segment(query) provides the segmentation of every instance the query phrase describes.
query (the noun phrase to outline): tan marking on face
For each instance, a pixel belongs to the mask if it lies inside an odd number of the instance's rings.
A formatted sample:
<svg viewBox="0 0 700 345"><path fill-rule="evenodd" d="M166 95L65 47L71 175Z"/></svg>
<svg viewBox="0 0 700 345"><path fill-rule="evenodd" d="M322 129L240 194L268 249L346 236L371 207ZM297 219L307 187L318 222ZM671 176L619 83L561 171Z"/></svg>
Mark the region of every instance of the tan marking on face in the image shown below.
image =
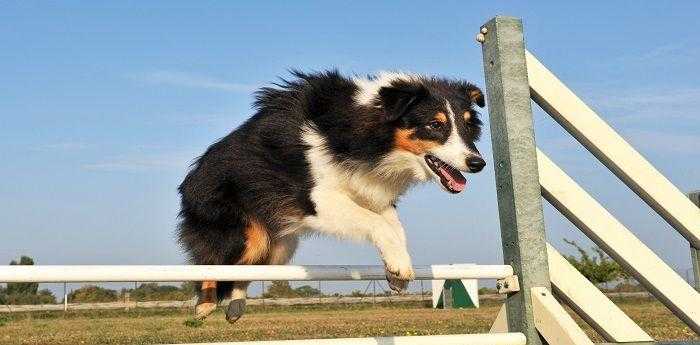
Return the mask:
<svg viewBox="0 0 700 345"><path fill-rule="evenodd" d="M446 114L442 112L437 112L434 118L434 119L442 123L446 123L447 122L447 118Z"/></svg>
<svg viewBox="0 0 700 345"><path fill-rule="evenodd" d="M266 228L255 219L251 218L248 225L245 229L244 233L246 238L245 243L245 248L237 264L256 264L262 262L267 256L270 246L270 238Z"/></svg>
<svg viewBox="0 0 700 345"><path fill-rule="evenodd" d="M395 133L395 144L394 144L397 149L404 150L418 155L426 153L429 150L439 145L433 141L417 139L411 137L416 131L409 129L398 129Z"/></svg>
<svg viewBox="0 0 700 345"><path fill-rule="evenodd" d="M463 115L464 119L468 122L471 118L471 112L467 111L465 111Z"/></svg>

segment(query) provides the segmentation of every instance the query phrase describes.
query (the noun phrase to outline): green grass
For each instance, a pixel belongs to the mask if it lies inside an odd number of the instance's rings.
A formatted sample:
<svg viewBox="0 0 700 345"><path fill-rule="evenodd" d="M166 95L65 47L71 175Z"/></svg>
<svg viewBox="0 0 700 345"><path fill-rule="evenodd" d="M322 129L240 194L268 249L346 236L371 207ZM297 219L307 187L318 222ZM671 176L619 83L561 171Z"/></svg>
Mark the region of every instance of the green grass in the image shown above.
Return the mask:
<svg viewBox="0 0 700 345"><path fill-rule="evenodd" d="M201 327L204 323L204 321L198 319L190 318L188 319L186 319L183 324L188 327L195 328Z"/></svg>
<svg viewBox="0 0 700 345"><path fill-rule="evenodd" d="M289 339L446 334L487 332L500 307L500 302L484 301L480 309L464 310L435 310L420 302L340 305L331 304L295 306L248 306L246 315L234 325L227 324L221 308L203 323L192 319L192 309L148 309L114 310L32 312L0 315L5 324L0 331L0 344L157 344ZM658 340L699 339L659 303L650 299L615 300L622 309L653 337ZM600 342L601 338L580 320L577 320L594 340Z"/></svg>

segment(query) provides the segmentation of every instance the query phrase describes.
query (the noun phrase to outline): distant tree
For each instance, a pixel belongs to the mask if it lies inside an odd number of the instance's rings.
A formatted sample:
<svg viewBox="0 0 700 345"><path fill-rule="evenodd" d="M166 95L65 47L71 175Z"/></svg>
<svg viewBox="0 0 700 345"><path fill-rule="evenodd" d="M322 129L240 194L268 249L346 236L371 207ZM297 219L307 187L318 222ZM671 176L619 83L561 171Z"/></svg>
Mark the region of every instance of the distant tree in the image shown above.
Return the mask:
<svg viewBox="0 0 700 345"><path fill-rule="evenodd" d="M196 295L196 284L193 282L183 282L181 285L180 289L181 289L183 293L191 298Z"/></svg>
<svg viewBox="0 0 700 345"><path fill-rule="evenodd" d="M191 299L194 295L194 284L190 283L183 284L182 287L178 287L170 285L160 285L156 283L143 283L137 289L125 290L130 293L130 299L138 301L147 301L170 300L186 300Z"/></svg>
<svg viewBox="0 0 700 345"><path fill-rule="evenodd" d="M25 304L51 304L56 302L55 296L48 289L38 290L39 284L37 283L8 283L4 288L0 287L0 304L10 304L14 305ZM12 260L9 265L34 265L34 260L30 257L21 255L20 261Z"/></svg>
<svg viewBox="0 0 700 345"><path fill-rule="evenodd" d="M498 293L496 289L492 288L484 287L482 287L478 289L478 294L481 295L492 294L496 294Z"/></svg>
<svg viewBox="0 0 700 345"><path fill-rule="evenodd" d="M268 298L285 298L298 297L297 292L293 289L291 287L288 281L273 281L267 291L263 293L263 297Z"/></svg>
<svg viewBox="0 0 700 345"><path fill-rule="evenodd" d="M355 289L351 291L350 296L353 297L364 297L365 295L362 291Z"/></svg>
<svg viewBox="0 0 700 345"><path fill-rule="evenodd" d="M321 291L308 285L304 285L294 289L294 290L299 297L312 297L321 295Z"/></svg>
<svg viewBox="0 0 700 345"><path fill-rule="evenodd" d="M119 297L117 291L110 289L108 289L93 285L88 285L80 288L71 292L68 296L69 301L79 303L88 303L111 302L117 301Z"/></svg>
<svg viewBox="0 0 700 345"><path fill-rule="evenodd" d="M7 294L4 298L0 297L0 300L5 300L1 303L7 304L14 305L22 305L45 304L56 304L56 298L50 290L46 289L42 289L35 294Z"/></svg>
<svg viewBox="0 0 700 345"><path fill-rule="evenodd" d="M594 254L590 254L574 241L564 239L565 242L574 247L579 253L579 257L571 256L566 256L566 259L585 277L592 283L596 285L604 284L619 279L626 279L630 276L621 268L621 266L611 259L598 247L590 247Z"/></svg>
<svg viewBox="0 0 700 345"><path fill-rule="evenodd" d="M9 295L37 295L39 283L8 283L7 286L6 293ZM12 260L9 265L34 265L34 261L31 257L25 256L21 256L19 262Z"/></svg>

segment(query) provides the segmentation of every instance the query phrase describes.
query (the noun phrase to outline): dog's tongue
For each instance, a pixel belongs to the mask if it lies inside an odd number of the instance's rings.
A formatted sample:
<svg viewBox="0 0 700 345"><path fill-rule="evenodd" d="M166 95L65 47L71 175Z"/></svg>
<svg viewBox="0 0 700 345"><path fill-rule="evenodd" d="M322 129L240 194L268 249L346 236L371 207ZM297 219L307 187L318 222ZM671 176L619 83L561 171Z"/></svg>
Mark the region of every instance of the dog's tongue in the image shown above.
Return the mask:
<svg viewBox="0 0 700 345"><path fill-rule="evenodd" d="M443 178L441 182L449 189L457 193L461 192L465 188L466 184L466 178L457 170L446 164L444 164L439 170L442 178Z"/></svg>

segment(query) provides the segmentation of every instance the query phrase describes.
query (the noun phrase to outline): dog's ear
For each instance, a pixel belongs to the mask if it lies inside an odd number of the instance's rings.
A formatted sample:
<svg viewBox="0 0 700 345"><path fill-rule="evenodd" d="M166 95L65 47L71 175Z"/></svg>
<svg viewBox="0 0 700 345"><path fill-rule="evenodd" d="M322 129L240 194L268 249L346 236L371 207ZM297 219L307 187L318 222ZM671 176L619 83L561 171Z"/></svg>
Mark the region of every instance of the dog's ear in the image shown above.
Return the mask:
<svg viewBox="0 0 700 345"><path fill-rule="evenodd" d="M481 108L485 107L485 103L484 96L481 90L477 87L471 84L468 84L465 89L467 96L471 102L477 105Z"/></svg>
<svg viewBox="0 0 700 345"><path fill-rule="evenodd" d="M390 86L382 87L378 92L381 103L381 106L384 110L384 116L383 120L386 122L391 122L398 119L408 112L410 108L428 96L428 91L421 83L405 82L398 82L400 83L395 83Z"/></svg>

